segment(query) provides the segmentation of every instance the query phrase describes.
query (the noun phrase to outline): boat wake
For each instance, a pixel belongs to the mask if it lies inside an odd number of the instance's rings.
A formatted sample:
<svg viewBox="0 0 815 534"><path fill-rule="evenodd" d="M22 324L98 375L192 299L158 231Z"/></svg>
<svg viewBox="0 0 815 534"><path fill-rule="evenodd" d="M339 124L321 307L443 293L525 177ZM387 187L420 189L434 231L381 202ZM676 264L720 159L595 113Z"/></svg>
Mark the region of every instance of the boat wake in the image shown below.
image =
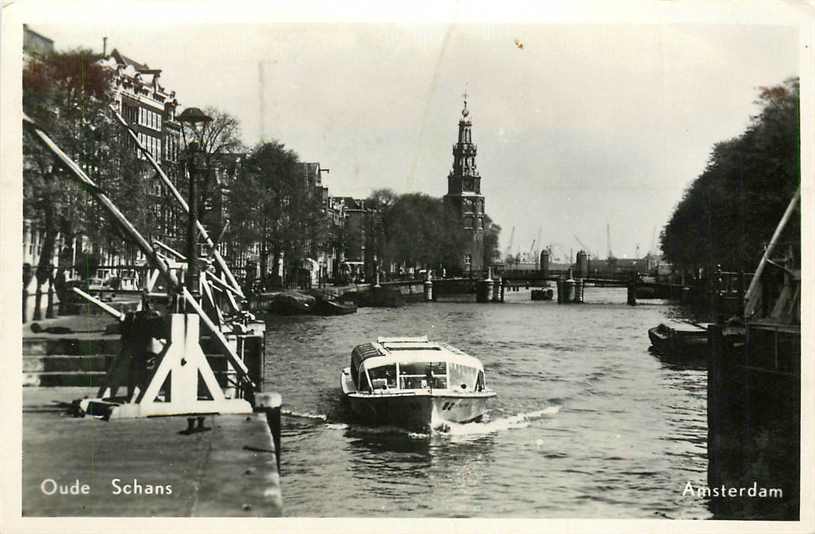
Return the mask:
<svg viewBox="0 0 815 534"><path fill-rule="evenodd" d="M500 418L492 420L487 420L480 422L463 424L441 421L434 425L434 432L443 435L457 436L460 435L477 435L493 433L509 430L525 428L529 426L532 421L545 417L555 415L560 411L560 406L551 406L543 409Z"/></svg>
<svg viewBox="0 0 815 534"><path fill-rule="evenodd" d="M474 436L500 432L510 430L526 428L535 420L556 415L560 411L560 406L550 406L543 409L521 413L515 415L493 419L486 419L482 422L464 423L456 423L440 420L432 422L432 432L418 432L391 425L377 426L369 426L337 422L330 422L326 415L307 412L299 412L291 410L283 410L281 414L288 417L318 421L325 423L325 427L332 430L348 430L354 433L372 435L404 435L411 439L426 439L435 435L440 436Z"/></svg>
<svg viewBox="0 0 815 534"><path fill-rule="evenodd" d="M324 422L328 420L327 416L323 414L318 414L307 412L298 412L293 410L289 410L283 409L281 411L281 415L289 417L304 419L323 421Z"/></svg>

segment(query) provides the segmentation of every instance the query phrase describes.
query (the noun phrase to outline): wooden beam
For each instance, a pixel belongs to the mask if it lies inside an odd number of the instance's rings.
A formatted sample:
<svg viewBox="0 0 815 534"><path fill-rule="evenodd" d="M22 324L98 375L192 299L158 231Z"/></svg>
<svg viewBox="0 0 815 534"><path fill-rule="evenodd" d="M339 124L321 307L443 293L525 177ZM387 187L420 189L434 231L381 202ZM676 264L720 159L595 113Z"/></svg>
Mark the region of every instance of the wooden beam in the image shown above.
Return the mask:
<svg viewBox="0 0 815 534"><path fill-rule="evenodd" d="M113 219L135 243L156 268L160 270L174 289L178 289L180 285L174 274L169 269L167 263L156 255L156 251L121 212L110 199L71 158L67 156L53 140L27 116L23 115L23 125L67 167L73 177L82 185L86 187Z"/></svg>
<svg viewBox="0 0 815 534"><path fill-rule="evenodd" d="M72 287L72 291L76 294L101 308L101 309L121 322L125 319L125 314L94 297L88 294L76 287Z"/></svg>
<svg viewBox="0 0 815 534"><path fill-rule="evenodd" d="M186 288L182 288L184 298L188 306L192 307L194 311L198 314L201 320L213 335L217 341L226 357L236 370L239 378L254 388L254 384L248 374L248 370L243 361L239 359L228 343L220 329L209 318L191 293Z"/></svg>
<svg viewBox="0 0 815 534"><path fill-rule="evenodd" d="M800 187L789 203L770 241L752 278L745 297L747 301L745 305L744 314L745 319L749 319L755 313L761 294L759 290L759 282L765 267L780 238L780 236L791 217L800 199Z"/></svg>
<svg viewBox="0 0 815 534"><path fill-rule="evenodd" d="M127 122L112 104L110 108L119 123L126 128L127 132L134 141L139 149L157 173L162 181L172 194L186 214L189 214L189 207L186 201L160 166L141 142L136 134ZM243 298L245 297L237 281L216 247L200 220L197 220L197 228L211 251L221 271L225 273L229 282L238 294Z"/></svg>

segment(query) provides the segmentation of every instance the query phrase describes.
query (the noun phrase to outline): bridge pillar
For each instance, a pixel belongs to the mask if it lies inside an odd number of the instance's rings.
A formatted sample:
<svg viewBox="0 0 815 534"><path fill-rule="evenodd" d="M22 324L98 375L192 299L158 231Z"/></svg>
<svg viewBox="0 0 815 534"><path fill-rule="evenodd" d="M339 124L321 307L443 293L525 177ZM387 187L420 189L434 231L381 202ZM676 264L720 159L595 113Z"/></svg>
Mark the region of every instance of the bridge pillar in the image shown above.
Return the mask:
<svg viewBox="0 0 815 534"><path fill-rule="evenodd" d="M477 302L481 303L485 303L489 302L492 294L493 282L491 278L491 273L488 273L488 277L484 280L479 280L476 285L476 298Z"/></svg>
<svg viewBox="0 0 815 534"><path fill-rule="evenodd" d="M574 303L576 300L575 295L576 283L574 279L570 278L564 282L565 289L564 302L569 303Z"/></svg>
<svg viewBox="0 0 815 534"><path fill-rule="evenodd" d="M430 271L428 269L427 273L427 277L424 283L423 290L423 297L425 302L429 302L433 300L433 283L431 279Z"/></svg>
<svg viewBox="0 0 815 534"><path fill-rule="evenodd" d="M492 289L492 302L503 302L502 294L503 296L503 286L501 277L497 277L494 281Z"/></svg>

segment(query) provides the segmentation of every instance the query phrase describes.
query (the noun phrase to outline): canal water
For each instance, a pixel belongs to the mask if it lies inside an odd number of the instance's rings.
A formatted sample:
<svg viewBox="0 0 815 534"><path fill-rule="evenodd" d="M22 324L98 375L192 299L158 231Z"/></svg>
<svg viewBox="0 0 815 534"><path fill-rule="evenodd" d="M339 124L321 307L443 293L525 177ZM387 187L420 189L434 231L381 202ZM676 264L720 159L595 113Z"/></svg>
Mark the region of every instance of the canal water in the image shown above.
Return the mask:
<svg viewBox="0 0 815 534"><path fill-rule="evenodd" d="M448 303L414 303L400 309L362 308L355 315L332 317L272 317L267 320L267 386L283 394L282 483L285 516L564 517L591 518L710 518L705 500L682 493L689 481L695 487L706 485L706 371L702 368L676 367L650 354L647 329L679 311L663 302L627 307L625 288L587 288L583 305L559 305L554 302L531 302L529 291L509 292L504 304ZM486 421L423 434L392 428L372 428L354 424L341 400L339 373L348 364L353 346L380 336L427 335L433 340L446 341L483 360L489 386L498 393Z"/></svg>

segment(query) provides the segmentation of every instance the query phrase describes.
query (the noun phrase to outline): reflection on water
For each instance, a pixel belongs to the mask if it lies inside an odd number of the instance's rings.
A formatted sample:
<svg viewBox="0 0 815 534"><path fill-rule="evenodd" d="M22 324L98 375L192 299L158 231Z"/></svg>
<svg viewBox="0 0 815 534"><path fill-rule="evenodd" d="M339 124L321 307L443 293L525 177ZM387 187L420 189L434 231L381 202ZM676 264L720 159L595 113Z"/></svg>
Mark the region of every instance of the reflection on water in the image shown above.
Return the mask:
<svg viewBox="0 0 815 534"><path fill-rule="evenodd" d="M703 501L681 494L686 483L706 483L706 376L704 368L677 366L649 354L647 330L674 311L667 305L625 306L625 289L587 288L584 305L561 305L551 302L531 302L528 291L508 293L505 304L445 303L415 304L399 309L360 309L357 314L339 317L270 317L267 344L267 380L284 398L282 471L285 514L292 516L456 516L701 518L710 516ZM392 427L372 428L355 424L340 396L339 375L355 345L385 335L423 335L452 344L480 358L486 367L488 384L499 393L482 423L453 425L425 434Z"/></svg>

